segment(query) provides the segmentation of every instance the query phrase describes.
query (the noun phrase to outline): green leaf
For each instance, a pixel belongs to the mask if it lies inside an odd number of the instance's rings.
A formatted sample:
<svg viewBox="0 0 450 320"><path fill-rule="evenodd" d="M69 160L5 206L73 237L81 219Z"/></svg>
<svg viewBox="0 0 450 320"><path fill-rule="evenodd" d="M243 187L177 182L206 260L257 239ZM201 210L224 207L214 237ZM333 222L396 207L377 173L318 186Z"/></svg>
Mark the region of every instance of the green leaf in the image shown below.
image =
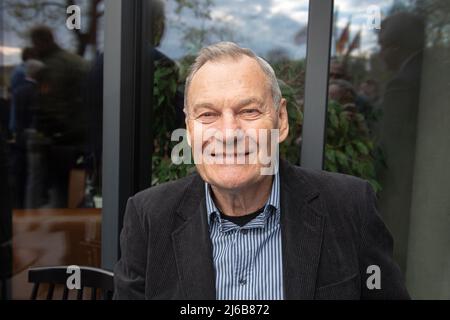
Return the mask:
<svg viewBox="0 0 450 320"><path fill-rule="evenodd" d="M349 129L349 121L346 114L343 111L341 114L340 112L339 118L340 126L342 130L342 135L346 135Z"/></svg>
<svg viewBox="0 0 450 320"><path fill-rule="evenodd" d="M381 185L375 180L373 179L369 179L368 182L369 182L376 193L380 192L382 189Z"/></svg>
<svg viewBox="0 0 450 320"><path fill-rule="evenodd" d="M335 164L330 163L326 163L325 168L327 171L334 172L338 172L338 170Z"/></svg>
<svg viewBox="0 0 450 320"><path fill-rule="evenodd" d="M336 162L336 155L334 150L332 149L326 149L325 152L326 159L331 162L334 163Z"/></svg>
<svg viewBox="0 0 450 320"><path fill-rule="evenodd" d="M165 96L159 96L158 99L158 105L161 105L165 99Z"/></svg>
<svg viewBox="0 0 450 320"><path fill-rule="evenodd" d="M336 150L336 157L338 162L341 166L346 167L348 166L348 161L346 156L342 151L338 150Z"/></svg>
<svg viewBox="0 0 450 320"><path fill-rule="evenodd" d="M355 152L351 144L346 144L345 147L345 153L351 158L353 158L355 154Z"/></svg>
<svg viewBox="0 0 450 320"><path fill-rule="evenodd" d="M175 93L177 86L177 85L175 81L171 81L170 86L170 91L173 93Z"/></svg>
<svg viewBox="0 0 450 320"><path fill-rule="evenodd" d="M359 152L364 155L368 155L369 153L369 151L367 147L360 141L356 141L354 144Z"/></svg>
<svg viewBox="0 0 450 320"><path fill-rule="evenodd" d="M172 69L171 68L167 68L161 67L163 68L159 68L157 69L158 73L158 76L163 77L169 75L172 71Z"/></svg>
<svg viewBox="0 0 450 320"><path fill-rule="evenodd" d="M333 126L331 127L337 129L339 125L339 121L337 115L333 113L331 113L329 117L331 125Z"/></svg>

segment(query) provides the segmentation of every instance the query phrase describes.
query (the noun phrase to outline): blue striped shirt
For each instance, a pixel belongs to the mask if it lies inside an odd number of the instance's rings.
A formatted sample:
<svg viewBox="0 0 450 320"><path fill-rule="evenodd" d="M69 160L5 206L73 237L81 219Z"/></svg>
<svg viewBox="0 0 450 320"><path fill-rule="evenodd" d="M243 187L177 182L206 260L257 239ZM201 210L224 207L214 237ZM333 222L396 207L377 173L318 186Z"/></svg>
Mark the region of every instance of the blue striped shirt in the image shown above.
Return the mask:
<svg viewBox="0 0 450 320"><path fill-rule="evenodd" d="M262 213L242 227L220 217L220 213L211 197L209 185L205 182L206 203L210 233L213 249L213 257L215 270L216 298L220 300L234 300L238 299L257 300L274 300L283 299L282 250L280 220L280 198L279 173L274 176L270 195Z"/></svg>

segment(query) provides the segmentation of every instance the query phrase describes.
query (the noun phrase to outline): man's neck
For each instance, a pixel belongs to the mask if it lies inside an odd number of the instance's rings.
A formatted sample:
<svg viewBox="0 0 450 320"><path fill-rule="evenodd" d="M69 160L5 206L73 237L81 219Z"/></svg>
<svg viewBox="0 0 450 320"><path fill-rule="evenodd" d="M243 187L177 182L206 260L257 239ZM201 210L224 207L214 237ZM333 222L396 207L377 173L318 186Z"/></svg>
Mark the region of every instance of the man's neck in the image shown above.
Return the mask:
<svg viewBox="0 0 450 320"><path fill-rule="evenodd" d="M272 186L273 176L266 175L263 180L258 183L241 190L225 190L211 185L211 188L216 206L224 213L230 216L242 216L254 212L264 206L268 199L271 191Z"/></svg>

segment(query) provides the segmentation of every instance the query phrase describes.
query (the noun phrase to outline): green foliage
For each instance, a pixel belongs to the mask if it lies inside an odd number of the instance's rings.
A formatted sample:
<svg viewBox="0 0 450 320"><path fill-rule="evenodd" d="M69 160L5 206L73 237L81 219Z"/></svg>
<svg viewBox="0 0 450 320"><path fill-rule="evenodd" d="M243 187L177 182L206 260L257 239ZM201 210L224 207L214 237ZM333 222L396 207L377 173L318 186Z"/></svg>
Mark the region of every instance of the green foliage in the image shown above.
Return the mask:
<svg viewBox="0 0 450 320"><path fill-rule="evenodd" d="M176 165L171 161L170 157L162 157L158 155L154 155L152 158L152 166L153 170L152 179L151 185L153 186L165 182L178 179L186 176L194 172L195 172L195 165L185 164Z"/></svg>
<svg viewBox="0 0 450 320"><path fill-rule="evenodd" d="M154 154L164 158L170 155L170 139L172 131L175 129L176 122L175 99L178 82L178 72L176 66L163 61L155 62L153 97L153 113L155 121L152 124L152 132L154 144Z"/></svg>
<svg viewBox="0 0 450 320"><path fill-rule="evenodd" d="M335 101L331 101L328 105L325 153L325 170L334 172L338 172L356 176L367 180L377 192L381 190L381 186L377 178L376 166L378 162L383 160L378 148L374 147L374 142L369 133L364 116L356 111L348 111Z"/></svg>
<svg viewBox="0 0 450 320"><path fill-rule="evenodd" d="M296 101L302 101L303 99L304 88L305 70L305 59L300 60L282 60L277 62L271 63L278 78L278 79L282 79L280 86L283 94L283 86L288 86L292 100L289 100L297 104Z"/></svg>
<svg viewBox="0 0 450 320"><path fill-rule="evenodd" d="M178 86L179 88L178 77L178 70L176 65L163 60L155 63L153 97L153 113L155 121L152 124L153 145L154 149L152 160L152 185L156 185L165 182L183 177L189 174L195 170L194 165L177 165L173 164L170 158L171 150L178 141L171 141L171 132L176 129L176 120L175 99Z"/></svg>
<svg viewBox="0 0 450 320"><path fill-rule="evenodd" d="M283 96L287 101L287 107L289 127L289 134L285 141L280 145L279 149L280 153L280 157L287 160L291 163L298 164L300 159L300 141L303 118L303 114L295 98L295 92L293 88L280 81L280 88Z"/></svg>
<svg viewBox="0 0 450 320"><path fill-rule="evenodd" d="M282 95L287 101L287 108L289 123L289 134L285 141L280 146L280 157L287 160L291 163L295 164L299 164L300 160L300 153L302 126L303 120L302 106L304 87L304 60L295 60L281 59L271 63L279 79L279 83Z"/></svg>

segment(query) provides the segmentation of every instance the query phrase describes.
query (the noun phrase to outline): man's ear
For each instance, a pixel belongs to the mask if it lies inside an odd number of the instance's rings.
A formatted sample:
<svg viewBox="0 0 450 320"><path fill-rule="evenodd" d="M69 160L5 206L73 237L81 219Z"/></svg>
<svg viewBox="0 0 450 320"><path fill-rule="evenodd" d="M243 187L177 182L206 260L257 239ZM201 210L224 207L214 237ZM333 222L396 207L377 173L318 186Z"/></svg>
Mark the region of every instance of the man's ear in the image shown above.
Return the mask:
<svg viewBox="0 0 450 320"><path fill-rule="evenodd" d="M279 133L279 143L281 143L287 138L289 131L289 125L287 109L287 100L283 97L280 102L279 108L277 114L278 112Z"/></svg>

